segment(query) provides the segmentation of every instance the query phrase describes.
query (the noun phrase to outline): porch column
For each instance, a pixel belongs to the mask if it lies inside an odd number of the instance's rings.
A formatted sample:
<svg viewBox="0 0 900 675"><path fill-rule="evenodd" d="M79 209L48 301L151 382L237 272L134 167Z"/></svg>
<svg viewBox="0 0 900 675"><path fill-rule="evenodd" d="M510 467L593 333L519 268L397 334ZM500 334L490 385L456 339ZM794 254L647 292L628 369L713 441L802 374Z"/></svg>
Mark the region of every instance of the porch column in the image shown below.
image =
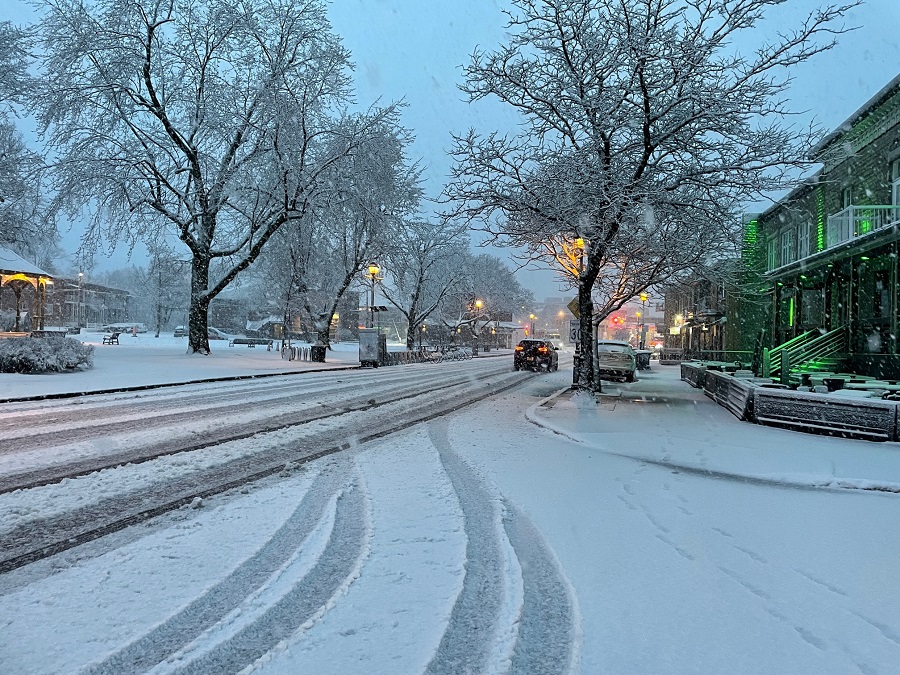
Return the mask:
<svg viewBox="0 0 900 675"><path fill-rule="evenodd" d="M898 284L898 264L900 264L900 258L897 257L900 252L900 246L896 241L891 244L891 250L894 257L895 263L889 270L890 298L890 335L892 336L890 340L890 353L894 354L898 353L898 328L900 328L898 324L898 296L897 282Z"/></svg>
<svg viewBox="0 0 900 675"><path fill-rule="evenodd" d="M782 343L779 336L779 327L781 323L781 310L782 288L776 280L774 283L773 301L774 303L773 314L771 343L774 347Z"/></svg>

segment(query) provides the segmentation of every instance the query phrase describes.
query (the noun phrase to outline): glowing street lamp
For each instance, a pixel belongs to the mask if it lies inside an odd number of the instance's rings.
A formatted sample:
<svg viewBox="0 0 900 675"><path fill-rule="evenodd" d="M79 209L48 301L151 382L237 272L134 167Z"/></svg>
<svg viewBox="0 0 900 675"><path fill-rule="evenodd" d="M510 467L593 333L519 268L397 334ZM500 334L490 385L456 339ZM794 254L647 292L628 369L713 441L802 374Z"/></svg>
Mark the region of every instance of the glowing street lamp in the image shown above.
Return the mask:
<svg viewBox="0 0 900 675"><path fill-rule="evenodd" d="M370 328L374 327L374 317L375 287L376 281L380 279L379 274L381 272L379 265L373 262L369 264L367 272L370 279L370 297L368 319L366 328Z"/></svg>
<svg viewBox="0 0 900 675"><path fill-rule="evenodd" d="M640 315L641 319L640 328L640 334L639 349L643 350L645 347L646 331L644 315L644 308L648 298L647 292L643 292L639 295L642 310Z"/></svg>

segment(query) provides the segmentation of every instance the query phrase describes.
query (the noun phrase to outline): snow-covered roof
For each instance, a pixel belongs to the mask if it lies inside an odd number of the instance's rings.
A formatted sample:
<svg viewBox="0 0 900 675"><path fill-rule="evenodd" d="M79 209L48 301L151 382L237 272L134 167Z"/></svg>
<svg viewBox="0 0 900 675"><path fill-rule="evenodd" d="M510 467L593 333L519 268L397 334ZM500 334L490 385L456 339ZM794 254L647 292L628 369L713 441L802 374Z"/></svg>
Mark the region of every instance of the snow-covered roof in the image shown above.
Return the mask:
<svg viewBox="0 0 900 675"><path fill-rule="evenodd" d="M283 317L275 315L270 315L269 317L259 320L247 320L245 328L248 330L259 330L263 326L267 324L277 324L283 322Z"/></svg>
<svg viewBox="0 0 900 675"><path fill-rule="evenodd" d="M51 277L48 273L35 265L29 262L11 250L4 247L0 247L0 272L11 274L23 274L33 276L38 276Z"/></svg>
<svg viewBox="0 0 900 675"><path fill-rule="evenodd" d="M809 153L810 158L816 159L822 151L836 139L846 133L860 120L895 93L900 86L900 75L897 75L865 103L843 123L814 146Z"/></svg>

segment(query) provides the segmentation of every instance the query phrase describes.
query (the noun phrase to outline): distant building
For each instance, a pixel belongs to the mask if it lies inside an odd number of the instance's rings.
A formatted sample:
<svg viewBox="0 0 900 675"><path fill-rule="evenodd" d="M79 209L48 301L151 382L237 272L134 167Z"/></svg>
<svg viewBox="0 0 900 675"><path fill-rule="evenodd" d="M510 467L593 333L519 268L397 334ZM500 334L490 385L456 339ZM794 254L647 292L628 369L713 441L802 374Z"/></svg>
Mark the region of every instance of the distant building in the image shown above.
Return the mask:
<svg viewBox="0 0 900 675"><path fill-rule="evenodd" d="M52 286L48 288L45 316L47 324L55 326L86 327L98 328L108 324L125 322L129 320L129 291L84 280L83 275L74 277L56 277Z"/></svg>

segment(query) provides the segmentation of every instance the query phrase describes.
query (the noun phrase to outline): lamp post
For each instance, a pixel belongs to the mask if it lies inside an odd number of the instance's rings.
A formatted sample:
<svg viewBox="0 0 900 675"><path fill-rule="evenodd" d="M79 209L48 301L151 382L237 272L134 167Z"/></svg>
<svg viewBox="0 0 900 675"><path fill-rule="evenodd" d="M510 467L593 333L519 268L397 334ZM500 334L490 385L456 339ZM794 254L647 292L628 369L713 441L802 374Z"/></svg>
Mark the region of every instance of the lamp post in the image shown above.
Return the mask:
<svg viewBox="0 0 900 675"><path fill-rule="evenodd" d="M83 326L84 310L83 283L83 272L78 272L78 285L77 326L80 328L85 327Z"/></svg>
<svg viewBox="0 0 900 675"><path fill-rule="evenodd" d="M643 292L639 295L641 302L641 317L640 330L639 349L643 350L645 347L646 330L645 323L645 305L648 299L648 295Z"/></svg>
<svg viewBox="0 0 900 675"><path fill-rule="evenodd" d="M473 328L473 355L478 355L478 342L479 332L478 323L479 317L484 306L484 302L480 299L476 299L474 303L475 310L475 314Z"/></svg>
<svg viewBox="0 0 900 675"><path fill-rule="evenodd" d="M535 336L535 321L537 317L534 313L530 313L532 314L529 314L529 318L531 321L530 333L530 337L534 338Z"/></svg>
<svg viewBox="0 0 900 675"><path fill-rule="evenodd" d="M374 262L369 264L368 269L368 274L370 281L370 294L369 311L367 319L367 328L371 328L374 327L374 317L375 287L376 281L380 272L380 267Z"/></svg>

